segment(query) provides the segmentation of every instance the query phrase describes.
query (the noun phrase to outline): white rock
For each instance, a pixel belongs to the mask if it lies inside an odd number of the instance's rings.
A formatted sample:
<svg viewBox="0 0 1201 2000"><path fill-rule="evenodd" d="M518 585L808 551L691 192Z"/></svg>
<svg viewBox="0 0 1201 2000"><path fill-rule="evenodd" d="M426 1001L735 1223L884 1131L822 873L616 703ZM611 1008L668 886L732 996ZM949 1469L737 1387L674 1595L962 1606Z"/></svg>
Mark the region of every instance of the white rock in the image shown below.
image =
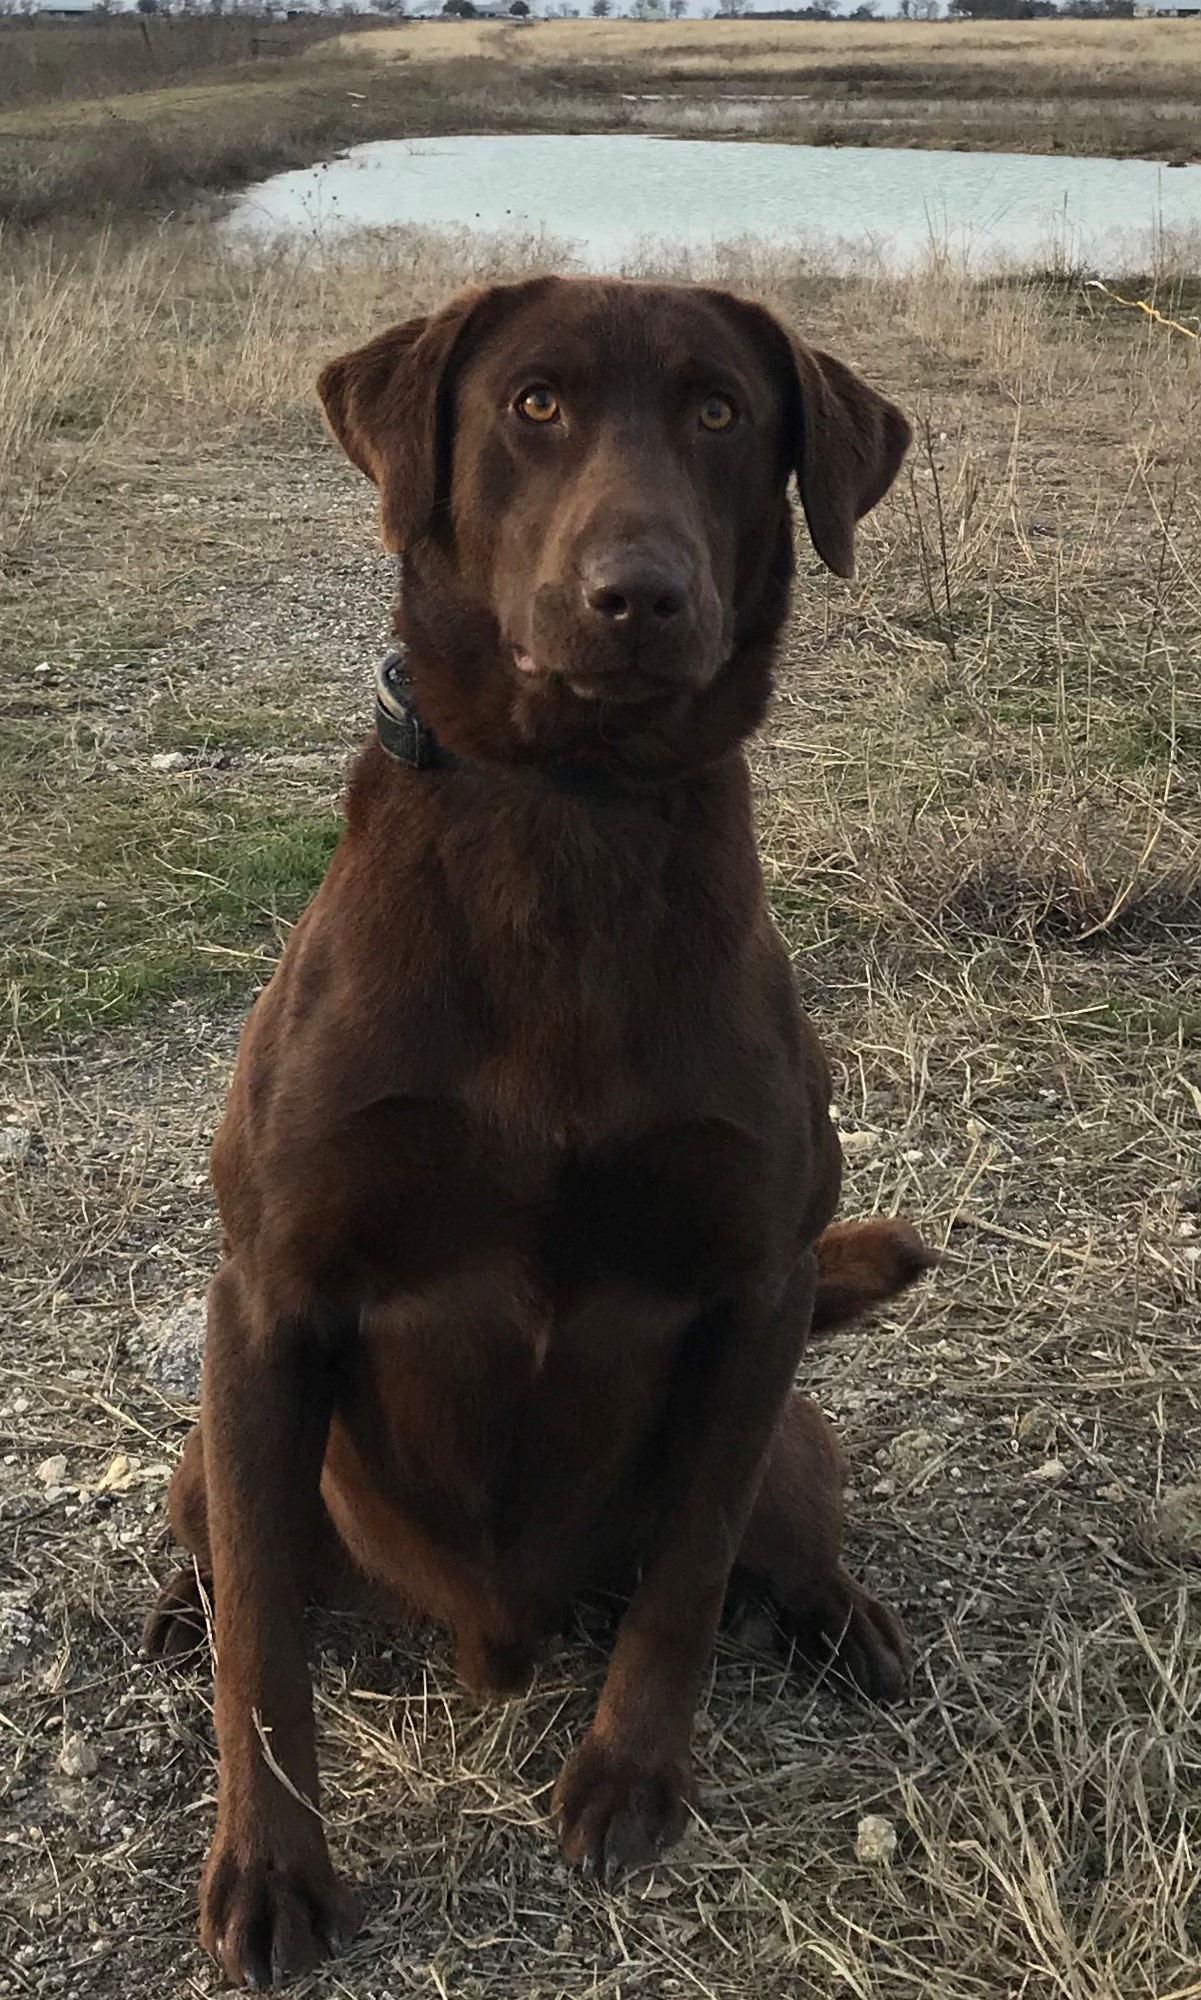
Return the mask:
<svg viewBox="0 0 1201 2000"><path fill-rule="evenodd" d="M1159 1551L1174 1559L1195 1558L1201 1547L1201 1482L1189 1482L1164 1490L1154 1508L1151 1521L1153 1537Z"/></svg>
<svg viewBox="0 0 1201 2000"><path fill-rule="evenodd" d="M900 1433L892 1442L888 1450L888 1459L896 1474L906 1484L919 1476L936 1458L942 1448L942 1441L935 1433L919 1428Z"/></svg>
<svg viewBox="0 0 1201 2000"><path fill-rule="evenodd" d="M206 1325L206 1304L203 1296L194 1296L185 1299L154 1328L147 1329L156 1344L152 1369L158 1381L167 1391L183 1400L198 1400Z"/></svg>
<svg viewBox="0 0 1201 2000"><path fill-rule="evenodd" d="M29 1590L18 1587L0 1593L0 1676L15 1676L24 1672L30 1665L39 1643L45 1634Z"/></svg>
<svg viewBox="0 0 1201 2000"><path fill-rule="evenodd" d="M65 1480L67 1469L67 1461L64 1455L58 1454L43 1461L37 1468L37 1477L47 1488L56 1488L61 1486Z"/></svg>
<svg viewBox="0 0 1201 2000"><path fill-rule="evenodd" d="M100 1760L97 1751L82 1735L74 1734L65 1739L59 1757L60 1768L67 1777L84 1778L92 1776L98 1770Z"/></svg>
<svg viewBox="0 0 1201 2000"><path fill-rule="evenodd" d="M178 751L171 751L153 754L149 760L152 771L165 773L176 772L188 767L188 759L185 753Z"/></svg>
<svg viewBox="0 0 1201 2000"><path fill-rule="evenodd" d="M893 1823L884 1816L872 1814L859 1819L855 1845L856 1857L860 1862L878 1864L889 1864L895 1856L898 1843L898 1837Z"/></svg>
<svg viewBox="0 0 1201 2000"><path fill-rule="evenodd" d="M23 1165L29 1160L33 1144L33 1132L27 1128L16 1126L2 1126L0 1130L0 1165Z"/></svg>

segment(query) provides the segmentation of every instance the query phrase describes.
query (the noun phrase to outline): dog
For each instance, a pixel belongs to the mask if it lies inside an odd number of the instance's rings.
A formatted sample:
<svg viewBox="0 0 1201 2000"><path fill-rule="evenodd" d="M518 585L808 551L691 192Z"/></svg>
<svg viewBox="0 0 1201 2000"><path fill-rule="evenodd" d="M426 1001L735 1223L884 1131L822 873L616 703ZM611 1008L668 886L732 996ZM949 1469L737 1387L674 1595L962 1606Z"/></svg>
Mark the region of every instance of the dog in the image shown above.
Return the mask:
<svg viewBox="0 0 1201 2000"><path fill-rule="evenodd" d="M201 1890L201 1938L234 1985L277 1985L339 1948L356 1919L324 1841L302 1615L307 1599L356 1587L452 1630L458 1673L471 1688L514 1690L583 1592L614 1589L627 1600L592 1725L557 1782L552 1811L564 1855L603 1877L651 1862L682 1829L692 1797L690 1723L732 1577L765 1593L792 1642L882 1700L902 1688L906 1645L898 1620L843 1569L840 1453L826 1419L791 1386L807 1332L843 1322L906 1287L934 1260L905 1222L833 1223L841 1171L827 1062L795 999L788 957L769 917L753 832L745 743L764 715L793 575L791 475L817 556L839 577L852 573L854 526L895 479L911 435L901 411L838 361L803 344L763 307L708 287L542 277L473 290L328 365L318 387L332 435L377 488L383 543L404 558L395 656L382 680L377 734L350 775L345 829L325 879L248 1018L211 1165L224 1228L223 1261L211 1285L201 1413L170 1486L169 1521L194 1560L167 1583L145 1629L152 1657L185 1652L210 1592L215 1623L219 1812Z"/></svg>

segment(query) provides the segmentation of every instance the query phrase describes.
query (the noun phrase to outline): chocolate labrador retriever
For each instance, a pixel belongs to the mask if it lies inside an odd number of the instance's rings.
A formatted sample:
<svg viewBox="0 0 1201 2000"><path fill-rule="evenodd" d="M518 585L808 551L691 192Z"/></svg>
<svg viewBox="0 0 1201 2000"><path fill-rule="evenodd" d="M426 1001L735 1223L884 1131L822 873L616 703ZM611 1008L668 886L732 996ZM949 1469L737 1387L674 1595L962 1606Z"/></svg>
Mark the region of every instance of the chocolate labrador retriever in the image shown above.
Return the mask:
<svg viewBox="0 0 1201 2000"><path fill-rule="evenodd" d="M825 1061L798 1007L757 864L744 742L763 716L794 566L787 487L793 472L816 553L839 576L851 574L854 525L896 477L910 434L902 414L837 361L802 344L763 308L714 289L549 277L474 291L329 365L318 385L333 435L378 488L384 542L404 557L396 659L383 684L378 737L354 766L341 845L247 1024L212 1164L226 1241L211 1293L201 1416L171 1486L171 1524L196 1561L167 1584L146 1628L152 1655L193 1645L202 1584L214 1602L220 1783L216 1834L201 1886L201 1936L233 1983L260 1987L302 1972L351 1932L354 1906L332 1870L322 1825L302 1615L307 1598L355 1582L454 1631L458 1671L472 1687L514 1689L581 1593L603 1585L628 1596L593 1725L560 1777L552 1805L564 1854L604 1875L650 1861L680 1832L691 1796L689 1724L733 1571L759 1585L797 1645L883 1698L902 1684L904 1639L896 1620L843 1569L840 1459L826 1420L790 1387L806 1335L896 1293L932 1261L905 1223L834 1225L841 1167Z"/></svg>

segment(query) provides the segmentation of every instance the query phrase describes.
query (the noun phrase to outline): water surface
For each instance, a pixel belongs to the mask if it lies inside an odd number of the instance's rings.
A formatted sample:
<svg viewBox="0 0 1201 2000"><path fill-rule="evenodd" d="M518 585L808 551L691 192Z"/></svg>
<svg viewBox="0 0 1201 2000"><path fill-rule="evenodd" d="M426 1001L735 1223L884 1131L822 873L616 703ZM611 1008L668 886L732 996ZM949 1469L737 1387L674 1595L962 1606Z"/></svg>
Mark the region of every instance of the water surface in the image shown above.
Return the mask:
<svg viewBox="0 0 1201 2000"><path fill-rule="evenodd" d="M699 253L739 236L833 247L901 268L936 245L976 268L1064 259L1100 270L1146 261L1156 231L1201 230L1201 166L1172 169L1144 161L873 148L831 148L606 134L451 137L365 144L333 162L282 174L244 193L230 218L235 231L326 235L357 227L405 224L552 235L570 242L579 261L595 268L619 269L655 243Z"/></svg>

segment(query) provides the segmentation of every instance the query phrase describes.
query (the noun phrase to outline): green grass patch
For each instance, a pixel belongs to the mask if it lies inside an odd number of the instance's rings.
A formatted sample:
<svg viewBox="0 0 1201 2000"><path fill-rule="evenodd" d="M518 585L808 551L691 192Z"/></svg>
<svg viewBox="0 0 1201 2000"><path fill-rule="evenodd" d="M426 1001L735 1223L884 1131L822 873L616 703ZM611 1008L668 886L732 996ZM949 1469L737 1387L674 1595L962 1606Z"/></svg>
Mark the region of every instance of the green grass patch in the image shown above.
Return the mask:
<svg viewBox="0 0 1201 2000"><path fill-rule="evenodd" d="M29 787L20 824L10 847L12 870L0 896L0 917L6 938L5 979L7 1005L24 1035L66 1034L127 1020L153 1003L206 987L243 990L271 966L283 929L297 918L325 872L342 823L327 811L300 812L248 794L193 784L136 789L128 782L99 779L55 800L51 789Z"/></svg>
<svg viewBox="0 0 1201 2000"><path fill-rule="evenodd" d="M197 713L178 701L157 702L148 720L148 743L152 751L177 750L187 753L201 753L233 748L256 751L317 750L338 740L327 719L315 712L280 706L278 702L267 698L228 705L212 705Z"/></svg>
<svg viewBox="0 0 1201 2000"><path fill-rule="evenodd" d="M1066 1013L1059 1025L1067 1040L1086 1047L1093 1043L1117 1041L1129 1047L1173 1049L1201 1047L1201 1006L1185 1002L1157 1001L1137 993L1129 995L1113 991L1091 1006Z"/></svg>

